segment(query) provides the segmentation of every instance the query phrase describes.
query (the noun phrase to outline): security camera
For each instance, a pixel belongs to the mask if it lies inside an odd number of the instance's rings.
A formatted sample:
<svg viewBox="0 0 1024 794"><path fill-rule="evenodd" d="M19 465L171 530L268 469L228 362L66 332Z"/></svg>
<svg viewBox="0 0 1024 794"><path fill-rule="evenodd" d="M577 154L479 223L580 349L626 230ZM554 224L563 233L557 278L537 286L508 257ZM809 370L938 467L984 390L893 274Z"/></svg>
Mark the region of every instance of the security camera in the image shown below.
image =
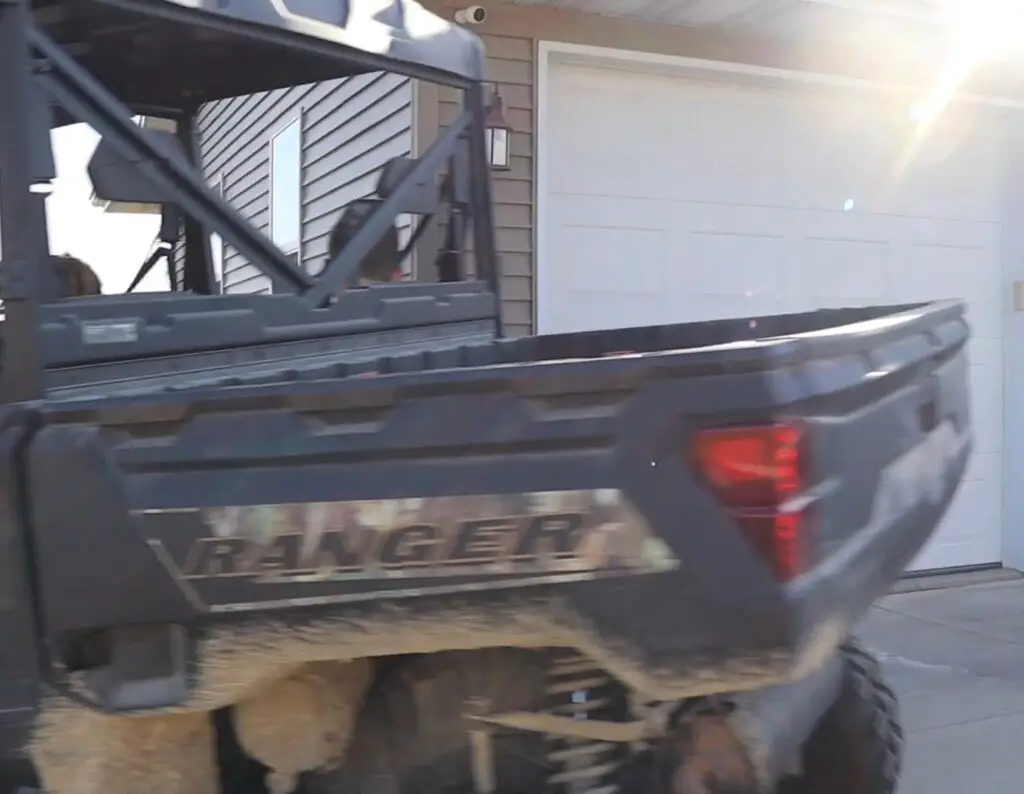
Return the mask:
<svg viewBox="0 0 1024 794"><path fill-rule="evenodd" d="M484 7L477 5L473 5L456 11L455 16L455 21L460 24L478 25L483 24L487 17L487 12Z"/></svg>

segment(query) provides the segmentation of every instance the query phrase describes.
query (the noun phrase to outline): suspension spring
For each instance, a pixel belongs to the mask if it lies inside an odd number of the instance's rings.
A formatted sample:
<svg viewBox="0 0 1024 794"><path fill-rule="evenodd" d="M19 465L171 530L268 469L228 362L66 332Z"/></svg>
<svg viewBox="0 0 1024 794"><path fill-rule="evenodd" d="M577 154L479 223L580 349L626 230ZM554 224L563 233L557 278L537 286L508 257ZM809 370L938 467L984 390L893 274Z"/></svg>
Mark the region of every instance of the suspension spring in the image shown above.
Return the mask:
<svg viewBox="0 0 1024 794"><path fill-rule="evenodd" d="M549 668L547 690L547 708L550 713L582 720L592 719L613 720L621 719L625 701L621 685L586 658L574 652L555 652ZM623 760L625 749L622 745L567 737L548 736L548 761L552 769L548 790L556 794L618 794L618 787L613 780Z"/></svg>

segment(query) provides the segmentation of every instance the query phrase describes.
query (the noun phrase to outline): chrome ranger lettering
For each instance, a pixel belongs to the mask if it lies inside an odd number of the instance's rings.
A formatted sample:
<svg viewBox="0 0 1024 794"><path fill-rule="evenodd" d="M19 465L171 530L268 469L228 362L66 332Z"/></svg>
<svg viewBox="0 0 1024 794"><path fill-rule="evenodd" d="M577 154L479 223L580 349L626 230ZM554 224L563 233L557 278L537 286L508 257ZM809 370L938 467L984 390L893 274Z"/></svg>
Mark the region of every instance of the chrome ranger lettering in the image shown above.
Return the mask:
<svg viewBox="0 0 1024 794"><path fill-rule="evenodd" d="M496 588L525 582L544 583L589 580L602 577L655 574L676 569L680 561L618 489L599 489L283 504L272 504L138 511L155 553L192 602L212 611L240 611L281 598L283 603L338 603L388 595L394 597L481 587Z"/></svg>
<svg viewBox="0 0 1024 794"><path fill-rule="evenodd" d="M465 567L470 573L482 563L512 569L524 567L559 567L557 563L576 557L587 534L585 514L565 512L532 516L466 520L450 526L424 523L398 527L387 531L328 530L310 544L305 533L288 533L275 536L265 542L245 537L207 537L195 541L180 572L185 579L242 576L271 578L299 574L332 574L410 569L406 575L458 574L458 568Z"/></svg>

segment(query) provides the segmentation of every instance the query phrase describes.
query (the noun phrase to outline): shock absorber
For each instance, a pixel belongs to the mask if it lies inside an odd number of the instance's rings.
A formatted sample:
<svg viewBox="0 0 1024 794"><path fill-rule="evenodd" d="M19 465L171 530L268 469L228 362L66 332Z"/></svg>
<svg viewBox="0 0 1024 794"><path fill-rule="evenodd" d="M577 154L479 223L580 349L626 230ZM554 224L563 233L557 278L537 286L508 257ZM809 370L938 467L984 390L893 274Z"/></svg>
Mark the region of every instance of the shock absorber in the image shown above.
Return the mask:
<svg viewBox="0 0 1024 794"><path fill-rule="evenodd" d="M547 710L553 714L581 720L621 720L624 698L621 685L586 658L574 652L554 652L549 670L547 689ZM548 758L553 772L549 780L549 790L558 794L617 794L618 786L612 781L623 760L624 749L622 745L576 738L548 736Z"/></svg>

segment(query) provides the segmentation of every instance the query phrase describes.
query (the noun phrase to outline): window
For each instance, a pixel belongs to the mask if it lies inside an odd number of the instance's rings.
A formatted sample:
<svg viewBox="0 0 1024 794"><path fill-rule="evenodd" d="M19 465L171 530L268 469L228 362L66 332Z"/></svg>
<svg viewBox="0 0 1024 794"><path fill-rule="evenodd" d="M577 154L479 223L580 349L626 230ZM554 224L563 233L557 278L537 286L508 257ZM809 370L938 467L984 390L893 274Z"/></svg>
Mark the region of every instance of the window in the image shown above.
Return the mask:
<svg viewBox="0 0 1024 794"><path fill-rule="evenodd" d="M270 235L273 242L294 262L298 263L301 233L302 208L301 204L302 152L301 118L296 118L278 131L270 141Z"/></svg>
<svg viewBox="0 0 1024 794"><path fill-rule="evenodd" d="M213 231L210 235L210 241L213 273L216 281L215 291L221 293L225 292L224 259L224 243L219 234ZM211 186L216 193L222 198L224 197L224 179L222 174L218 174Z"/></svg>

